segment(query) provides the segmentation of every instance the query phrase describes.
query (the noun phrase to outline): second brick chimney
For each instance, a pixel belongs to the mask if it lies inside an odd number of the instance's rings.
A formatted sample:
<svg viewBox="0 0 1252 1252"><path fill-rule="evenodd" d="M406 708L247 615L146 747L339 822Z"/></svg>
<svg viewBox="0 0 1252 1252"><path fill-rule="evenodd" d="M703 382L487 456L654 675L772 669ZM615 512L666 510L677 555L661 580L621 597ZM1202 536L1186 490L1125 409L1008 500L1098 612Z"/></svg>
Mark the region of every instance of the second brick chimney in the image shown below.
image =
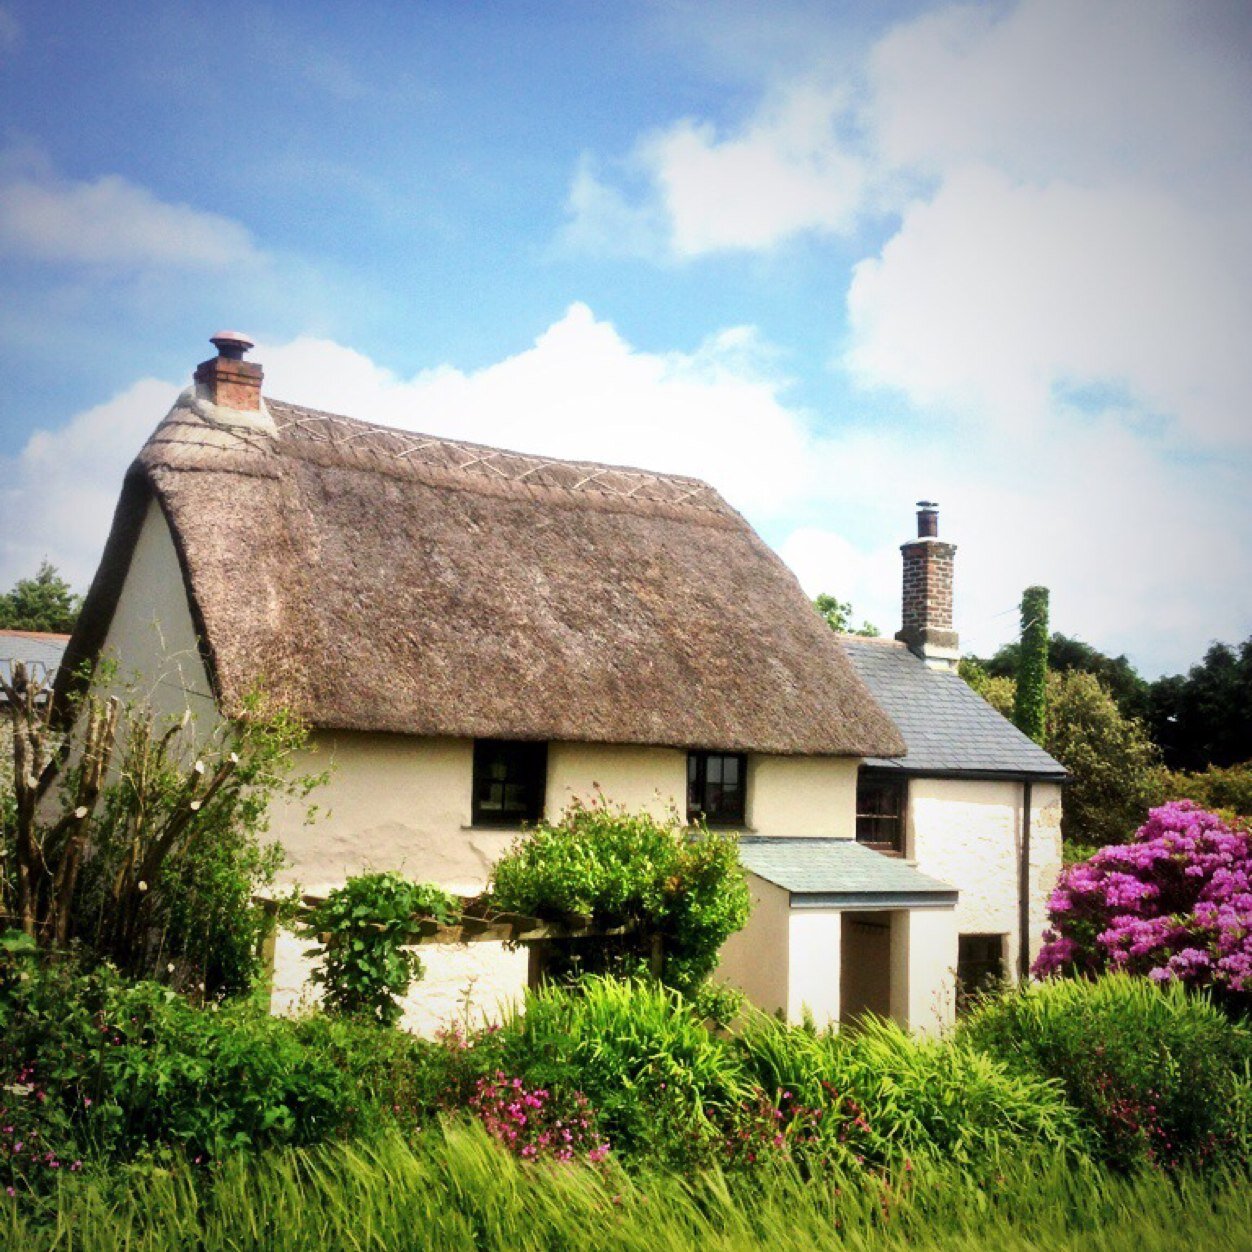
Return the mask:
<svg viewBox="0 0 1252 1252"><path fill-rule="evenodd" d="M903 561L903 599L902 628L895 636L933 668L955 669L959 658L958 635L953 626L953 573L956 545L938 539L938 506L932 501L918 501L917 538L902 545Z"/></svg>
<svg viewBox="0 0 1252 1252"><path fill-rule="evenodd" d="M271 424L261 397L263 370L260 364L246 361L242 358L254 345L253 341L238 331L220 331L209 340L218 350L218 355L198 365L194 374L196 398L214 409L213 416L227 424L267 427Z"/></svg>

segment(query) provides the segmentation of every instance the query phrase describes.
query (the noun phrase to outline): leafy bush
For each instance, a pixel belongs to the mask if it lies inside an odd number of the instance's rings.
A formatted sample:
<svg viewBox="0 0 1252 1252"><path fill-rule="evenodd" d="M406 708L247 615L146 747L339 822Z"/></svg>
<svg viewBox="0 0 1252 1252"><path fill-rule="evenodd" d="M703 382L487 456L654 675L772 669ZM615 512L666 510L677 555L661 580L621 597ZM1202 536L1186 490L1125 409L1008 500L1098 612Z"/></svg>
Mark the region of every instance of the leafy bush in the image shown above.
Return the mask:
<svg viewBox="0 0 1252 1252"><path fill-rule="evenodd" d="M356 1112L352 1083L332 1062L301 1044L290 1024L246 1003L200 1009L170 989L149 982L129 983L105 966L83 975L67 965L43 968L31 963L15 977L0 978L0 1099L4 1126L17 1125L62 1163L94 1156L127 1158L156 1149L171 1149L200 1162L237 1150L312 1143L353 1126ZM0 1169L8 1170L9 1185L38 1183L29 1166L29 1153L0 1150Z"/></svg>
<svg viewBox="0 0 1252 1252"><path fill-rule="evenodd" d="M1202 998L1175 984L1159 987L1146 980L1113 973L1097 980L1052 981L986 1001L959 1026L959 1038L1024 1074L1042 1075L1062 1083L1066 1096L1093 1133L1098 1159L1124 1170L1146 1163L1167 1167L1208 1164L1218 1160L1246 1161L1249 1145L1249 1064L1252 1060L1252 1035Z"/></svg>
<svg viewBox="0 0 1252 1252"><path fill-rule="evenodd" d="M417 915L428 915L449 924L457 912L451 896L434 886L412 882L395 872L379 872L352 877L305 916L306 934L326 938L307 955L320 957L321 964L312 977L325 987L324 1005L331 1013L364 1018L385 1025L394 1025L403 1014L402 1000L412 983L425 975L419 954L407 947Z"/></svg>
<svg viewBox="0 0 1252 1252"><path fill-rule="evenodd" d="M751 1077L767 1091L789 1093L797 1102L827 1110L823 1123L827 1145L841 1144L858 1159L878 1163L897 1161L902 1155L939 1157L976 1169L1009 1151L1039 1145L1074 1151L1082 1145L1077 1125L1055 1082L1011 1071L997 1060L961 1043L915 1037L893 1023L869 1017L855 1031L819 1032L756 1014L735 1044Z"/></svg>
<svg viewBox="0 0 1252 1252"><path fill-rule="evenodd" d="M510 1017L500 1033L504 1068L550 1090L582 1091L598 1112L600 1125L616 1149L635 1156L686 1164L712 1151L722 1141L719 1126L753 1095L737 1058L704 1027L701 1014L677 992L655 983L590 977L575 990L551 984L528 996L523 1010Z"/></svg>
<svg viewBox="0 0 1252 1252"><path fill-rule="evenodd" d="M1035 965L1036 974L1093 974L1111 968L1144 975L1156 981L1180 981L1192 986L1212 986L1246 997L1252 992L1252 833L1234 829L1188 800L1155 808L1130 845L1106 847L1082 863L1065 870L1049 901L1050 928Z"/></svg>
<svg viewBox="0 0 1252 1252"><path fill-rule="evenodd" d="M1165 771L1160 782L1164 800L1189 799L1209 810L1219 810L1232 816L1252 818L1252 761L1226 768L1211 766L1202 772L1192 773Z"/></svg>
<svg viewBox="0 0 1252 1252"><path fill-rule="evenodd" d="M714 970L721 945L747 921L751 904L734 837L687 827L674 815L664 823L645 813L632 815L599 799L587 805L575 800L556 824L542 824L519 839L494 867L489 893L492 903L504 910L561 920L577 915L607 927L633 922L644 941L652 932L662 937L664 956L663 981L682 990L693 990ZM582 948L587 969L637 971L646 954L638 937L616 944L597 943Z"/></svg>

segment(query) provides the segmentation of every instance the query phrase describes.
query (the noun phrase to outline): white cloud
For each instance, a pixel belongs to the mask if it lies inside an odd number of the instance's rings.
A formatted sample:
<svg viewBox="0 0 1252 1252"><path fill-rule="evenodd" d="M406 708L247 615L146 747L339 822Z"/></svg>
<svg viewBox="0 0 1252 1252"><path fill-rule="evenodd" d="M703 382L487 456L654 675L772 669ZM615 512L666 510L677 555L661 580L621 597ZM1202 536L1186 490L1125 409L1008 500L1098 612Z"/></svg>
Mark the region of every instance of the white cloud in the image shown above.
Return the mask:
<svg viewBox="0 0 1252 1252"><path fill-rule="evenodd" d="M162 201L150 191L114 174L86 182L28 174L12 174L0 187L0 247L12 255L55 263L82 264L118 269L157 267L185 270L216 270L255 263L261 258L246 228L229 218L186 205Z"/></svg>
<svg viewBox="0 0 1252 1252"><path fill-rule="evenodd" d="M9 587L17 578L32 575L43 558L48 557L77 588L85 589L99 560L125 470L152 429L169 408L179 389L172 384L143 378L109 401L81 412L56 431L35 431L15 459L0 458L0 586Z"/></svg>
<svg viewBox="0 0 1252 1252"><path fill-rule="evenodd" d="M1252 356L1240 346L1252 332L1252 244L1240 209L1187 210L1163 193L1127 187L1085 188L1058 182L1043 188L1016 182L987 167L969 167L951 175L931 201L912 204L880 256L857 265L848 295L851 341L846 361L864 383L902 389L920 406L945 406L1002 427L1058 420L1055 392L1106 381L1127 392L1135 413L1166 415L1183 438L1211 443L1244 443L1252 433L1246 418L1246 398L1252 388Z"/></svg>
<svg viewBox="0 0 1252 1252"><path fill-rule="evenodd" d="M645 174L653 190L635 204L619 190L593 177L585 160L574 179L567 207L571 215L566 237L590 246L601 240L607 252L653 255L658 235L672 254L682 259L725 250L767 248L795 232L847 233L852 227L866 197L867 170L843 132L845 93L807 85L777 93L740 131L722 137L711 124L686 120L642 140L626 165Z"/></svg>

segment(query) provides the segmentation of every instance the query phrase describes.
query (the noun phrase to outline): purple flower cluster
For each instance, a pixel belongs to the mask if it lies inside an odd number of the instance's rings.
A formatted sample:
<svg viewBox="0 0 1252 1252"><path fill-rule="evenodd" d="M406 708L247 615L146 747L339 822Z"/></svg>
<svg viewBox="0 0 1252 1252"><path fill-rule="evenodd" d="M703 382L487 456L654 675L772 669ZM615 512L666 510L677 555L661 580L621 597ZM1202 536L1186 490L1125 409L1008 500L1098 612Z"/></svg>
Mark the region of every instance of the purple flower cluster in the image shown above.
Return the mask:
<svg viewBox="0 0 1252 1252"><path fill-rule="evenodd" d="M1195 986L1216 986L1235 992L1252 992L1252 831L1232 827L1191 801L1176 801L1153 810L1130 844L1105 847L1086 862L1066 870L1048 903L1051 925L1033 971L1038 976L1097 973L1114 967L1162 982L1177 981Z"/></svg>
<svg viewBox="0 0 1252 1252"><path fill-rule="evenodd" d="M468 1105L494 1138L523 1160L547 1159L562 1162L584 1159L593 1164L605 1161L609 1152L609 1144L598 1132L589 1103L579 1091L564 1099L555 1098L547 1088L528 1088L519 1077L510 1078L498 1070L493 1077L479 1079Z"/></svg>

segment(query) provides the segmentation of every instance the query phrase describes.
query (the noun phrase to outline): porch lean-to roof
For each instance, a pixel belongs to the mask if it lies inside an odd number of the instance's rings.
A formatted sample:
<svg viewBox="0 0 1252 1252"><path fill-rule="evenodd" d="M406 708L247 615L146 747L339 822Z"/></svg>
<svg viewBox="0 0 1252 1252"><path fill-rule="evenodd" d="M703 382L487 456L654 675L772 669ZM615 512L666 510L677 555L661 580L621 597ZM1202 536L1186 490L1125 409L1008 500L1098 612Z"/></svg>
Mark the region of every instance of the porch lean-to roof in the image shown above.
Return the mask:
<svg viewBox="0 0 1252 1252"><path fill-rule="evenodd" d="M748 871L790 893L792 908L833 908L847 911L889 909L952 908L957 903L958 889L922 873L901 859L886 856L848 839L816 837L786 837L744 836L739 841L740 859Z"/></svg>

